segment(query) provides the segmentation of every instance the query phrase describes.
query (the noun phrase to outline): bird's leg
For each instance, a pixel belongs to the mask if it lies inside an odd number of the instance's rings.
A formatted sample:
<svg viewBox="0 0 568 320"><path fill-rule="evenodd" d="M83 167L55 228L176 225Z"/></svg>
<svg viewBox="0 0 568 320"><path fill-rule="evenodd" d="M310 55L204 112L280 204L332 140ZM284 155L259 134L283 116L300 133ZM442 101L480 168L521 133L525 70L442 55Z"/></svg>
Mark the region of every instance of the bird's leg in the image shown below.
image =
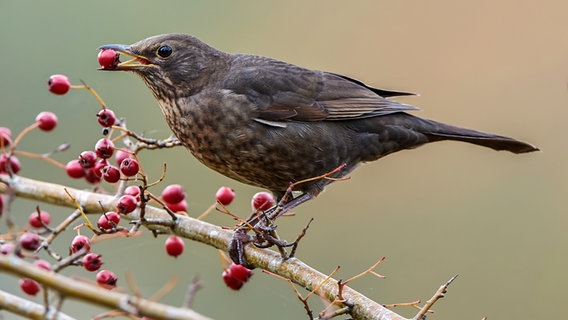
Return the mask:
<svg viewBox="0 0 568 320"><path fill-rule="evenodd" d="M298 185L307 182L320 179L335 180L344 180L349 178L347 177L332 178L332 176L345 168L348 164L342 164L333 170L322 175L291 183L284 194L279 201L278 204L267 210L265 214L269 221L273 221L278 217L303 203L316 197L323 189L323 187L314 187L304 192L300 195L294 198L290 199L292 196L293 188Z"/></svg>
<svg viewBox="0 0 568 320"><path fill-rule="evenodd" d="M244 255L244 244L252 242L258 247L267 248L275 244L284 259L289 258L283 247L294 246L291 253L291 257L295 252L298 240L305 234L306 227L296 241L288 243L279 239L272 224L275 219L303 203L314 198L321 192L321 188L314 188L304 192L297 197L293 197L293 187L299 184L316 179L346 179L344 178L331 178L330 176L342 170L346 165L344 164L327 173L320 176L296 182L291 184L280 198L277 204L264 212L256 212L244 223L240 224L237 228L229 246L229 254L235 263L242 264L247 267L250 267ZM247 235L251 225L256 234L256 242L254 237Z"/></svg>
<svg viewBox="0 0 568 320"><path fill-rule="evenodd" d="M274 206L266 211L265 215L269 221L273 221L278 217L305 202L310 200L316 196L313 192L306 192L290 200L286 200L291 196L291 188L286 193L279 202L276 206ZM290 196L286 197L287 194L290 194Z"/></svg>
<svg viewBox="0 0 568 320"><path fill-rule="evenodd" d="M275 244L284 260L289 257L283 247L297 246L297 241L290 243L279 239L275 231L275 226L271 223L279 216L301 204L313 198L318 193L307 192L289 200L292 194L291 187L287 192L282 196L277 205L263 212L259 212L251 218L248 219L246 224L240 224L237 228L228 246L229 255L234 262L242 265L250 269L254 268L246 260L244 253L244 248L246 244L252 242L256 247L267 248ZM253 230L257 236L252 236L247 234L252 224ZM291 252L296 252L294 247Z"/></svg>
<svg viewBox="0 0 568 320"><path fill-rule="evenodd" d="M290 199L292 196L292 191L290 187L280 199L277 204L263 212L255 212L252 217L247 220L247 224L255 226L261 221L265 221L265 224L269 222L273 222L275 219L294 208L303 203L314 198L318 194L315 192L306 192L294 198ZM246 224L241 224L240 227L244 226Z"/></svg>

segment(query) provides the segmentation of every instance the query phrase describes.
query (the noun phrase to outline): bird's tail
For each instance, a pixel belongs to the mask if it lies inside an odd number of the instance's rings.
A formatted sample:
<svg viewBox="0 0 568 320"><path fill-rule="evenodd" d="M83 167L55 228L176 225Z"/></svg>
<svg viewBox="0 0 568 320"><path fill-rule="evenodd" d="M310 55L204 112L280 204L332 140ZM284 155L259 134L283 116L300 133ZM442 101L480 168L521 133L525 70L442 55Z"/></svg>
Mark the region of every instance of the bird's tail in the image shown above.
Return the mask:
<svg viewBox="0 0 568 320"><path fill-rule="evenodd" d="M431 141L448 140L462 141L494 149L499 151L504 150L517 154L522 153L534 152L539 150L536 146L508 137L458 127L430 120L421 119L427 122L421 129L421 133L425 134Z"/></svg>

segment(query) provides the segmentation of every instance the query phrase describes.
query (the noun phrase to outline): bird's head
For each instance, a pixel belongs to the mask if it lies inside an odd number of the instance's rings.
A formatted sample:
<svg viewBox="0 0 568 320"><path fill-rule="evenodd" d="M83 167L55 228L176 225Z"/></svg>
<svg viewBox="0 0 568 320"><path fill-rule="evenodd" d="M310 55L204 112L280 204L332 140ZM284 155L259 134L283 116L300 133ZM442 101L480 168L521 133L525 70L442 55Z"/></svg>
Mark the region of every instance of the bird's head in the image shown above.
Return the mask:
<svg viewBox="0 0 568 320"><path fill-rule="evenodd" d="M109 44L99 47L100 51L111 49L132 59L117 64L111 68L101 68L101 70L133 71L142 77L148 86L158 98L173 94L180 95L188 95L200 89L207 81L208 76L226 63L225 54L215 49L194 37L186 34L166 34L150 37L130 45Z"/></svg>

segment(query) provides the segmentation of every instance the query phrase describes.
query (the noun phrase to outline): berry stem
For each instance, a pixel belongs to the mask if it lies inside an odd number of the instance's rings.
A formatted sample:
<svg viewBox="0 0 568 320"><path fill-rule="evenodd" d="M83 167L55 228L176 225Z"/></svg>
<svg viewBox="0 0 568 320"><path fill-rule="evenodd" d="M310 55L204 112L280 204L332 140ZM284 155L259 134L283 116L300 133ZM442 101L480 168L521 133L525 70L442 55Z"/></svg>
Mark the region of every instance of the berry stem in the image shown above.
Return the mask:
<svg viewBox="0 0 568 320"><path fill-rule="evenodd" d="M212 212L217 206L218 201L217 203L217 201L214 203L201 214L195 219L199 220L202 220Z"/></svg>
<svg viewBox="0 0 568 320"><path fill-rule="evenodd" d="M226 270L227 269L229 264L233 262L225 255L225 254L222 250L218 249L217 250L218 252L220 257L222 266L222 270Z"/></svg>
<svg viewBox="0 0 568 320"><path fill-rule="evenodd" d="M67 194L72 201L83 217L86 223L86 226L92 231L96 234L100 233L93 227L93 226L87 216L82 209L81 205L79 204L75 198L71 195L67 189L68 188L64 188L65 193Z"/></svg>
<svg viewBox="0 0 568 320"><path fill-rule="evenodd" d="M81 211L78 209L74 210L68 217L57 226L53 229L52 230L50 235L46 237L47 238L43 241L49 246L57 236L59 234L65 230L72 224L75 220L81 216Z"/></svg>
<svg viewBox="0 0 568 320"><path fill-rule="evenodd" d="M14 141L11 145L11 149L12 151L15 150L16 147L19 142L25 135L33 130L38 127L38 123L36 122L33 123L21 131L18 135Z"/></svg>
<svg viewBox="0 0 568 320"><path fill-rule="evenodd" d="M101 97L99 95L92 87L88 85L82 80L81 79L82 85L72 85L71 88L76 89L85 89L89 91L97 100L101 105L102 109L106 109L107 108L105 103Z"/></svg>
<svg viewBox="0 0 568 320"><path fill-rule="evenodd" d="M162 174L161 174L160 178L156 181L149 184L147 184L146 188L149 188L159 184L160 183L164 180L166 175L167 165L168 164L164 163L163 166Z"/></svg>
<svg viewBox="0 0 568 320"><path fill-rule="evenodd" d="M23 156L31 158L35 158L44 160L64 170L66 169L65 165L47 156L41 154L33 153L25 151L21 151L17 150L19 151L14 151L14 154Z"/></svg>

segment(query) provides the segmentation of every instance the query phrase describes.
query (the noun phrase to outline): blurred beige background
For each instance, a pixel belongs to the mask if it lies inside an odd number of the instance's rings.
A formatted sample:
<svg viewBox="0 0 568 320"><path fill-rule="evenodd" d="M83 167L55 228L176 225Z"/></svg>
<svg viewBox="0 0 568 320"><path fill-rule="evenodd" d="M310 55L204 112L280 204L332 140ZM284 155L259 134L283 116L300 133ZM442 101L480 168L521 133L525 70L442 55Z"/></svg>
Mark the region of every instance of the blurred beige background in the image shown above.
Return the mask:
<svg viewBox="0 0 568 320"><path fill-rule="evenodd" d="M97 72L97 46L109 43L130 43L157 33L188 32L224 51L262 54L311 68L342 73L378 87L418 92L422 95L401 100L424 109L418 115L458 125L512 136L538 145L544 152L518 156L452 142L439 143L396 154L360 168L349 181L336 183L316 200L297 209L297 217L280 220L279 231L291 240L312 216L315 220L298 251L299 258L326 273L339 266L343 267L337 277L345 279L365 269L382 256L388 257L377 271L388 277L384 280L367 277L351 285L382 304L428 299L442 282L459 273L446 298L437 304L431 319L521 319L558 317L565 313L568 228L566 201L568 190L566 119L568 115L568 2L564 1L395 1L289 1L283 2L261 1L238 2L220 1L95 1L1 1L0 8L0 126L8 126L16 133L32 122L38 112L49 110L58 114L61 123L53 133L34 132L20 146L27 151L45 152L65 141L72 144L71 150L55 157L63 163L94 145L101 132L94 118L99 106L87 92L75 91L63 97L51 95L45 87L49 74L66 73L76 84L81 79L92 85L119 115L127 118L130 128L158 138L170 135L152 96L140 80L132 75ZM217 319L306 319L303 309L287 283L258 272L239 293L224 288L217 252L201 244L186 242L186 254L174 260L162 252L164 238L147 237L96 244L96 251L103 254L106 265L120 276L119 284L125 287L124 272L132 272L145 295L149 296L175 274L180 284L162 301L178 305L191 278L199 274L206 286L196 297L195 310ZM168 162L169 174L165 182L184 184L189 194L190 211L195 216L211 205L217 187L227 184L238 191L233 210L243 216L249 213L249 198L259 190L231 181L198 164L184 149L143 153L144 169L157 178L163 162ZM24 176L85 187L46 163L22 158ZM63 310L83 320L102 311L68 300ZM17 200L13 212L22 226L36 203ZM17 280L0 274L0 287L18 293ZM226 217L212 214L210 221L226 225L234 223ZM66 209L49 208L56 221L70 212ZM416 311L402 308L395 311L410 317ZM320 311L323 305L313 298L313 309ZM90 275L77 270L66 270L68 274ZM67 241L64 236L59 243L63 252ZM2 311L4 319L16 318Z"/></svg>

